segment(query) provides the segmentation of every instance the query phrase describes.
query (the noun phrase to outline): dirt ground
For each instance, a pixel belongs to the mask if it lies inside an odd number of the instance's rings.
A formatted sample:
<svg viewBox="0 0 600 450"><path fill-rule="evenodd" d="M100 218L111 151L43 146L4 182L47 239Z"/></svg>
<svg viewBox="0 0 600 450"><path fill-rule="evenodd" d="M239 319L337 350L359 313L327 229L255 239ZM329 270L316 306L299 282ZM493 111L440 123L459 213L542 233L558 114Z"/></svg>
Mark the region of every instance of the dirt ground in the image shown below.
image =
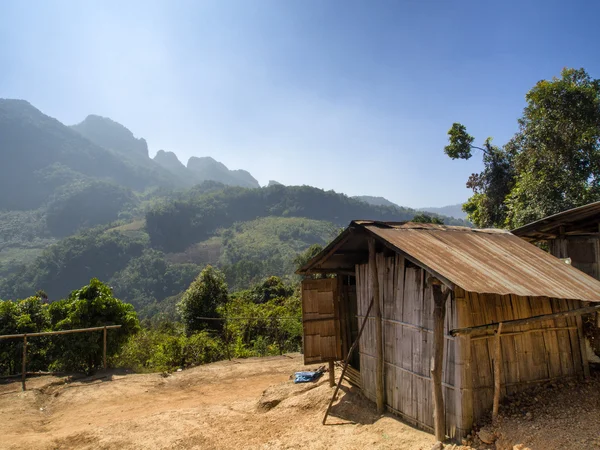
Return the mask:
<svg viewBox="0 0 600 450"><path fill-rule="evenodd" d="M374 405L345 383L326 426L320 424L332 392L326 374L319 382L295 385L289 377L296 371L307 370L299 354L285 356L220 362L171 374L128 374L120 372L100 373L93 377L76 380L50 376L28 378L27 391L22 392L19 382L0 382L0 449L296 449L362 448L430 450L434 444L433 436L403 423L392 415L377 416ZM600 374L596 373L588 383L545 386L504 402L498 427L485 426L483 432L494 437L495 444L483 444L475 433L472 446L446 445L445 450L490 449L505 450L600 449Z"/></svg>
<svg viewBox="0 0 600 450"><path fill-rule="evenodd" d="M229 449L278 449L301 448L315 449L336 448L359 449L365 448L430 449L435 441L431 435L408 426L390 416L377 417L372 405L346 384L326 426L322 426L321 421L332 392L325 375L318 383L294 385L289 376L296 371L305 370L300 354L280 357L225 361L191 369L165 376L158 374L110 374L106 378L69 381L65 378L47 376L28 379L26 391L22 393L18 382L0 384L0 448L5 449Z"/></svg>

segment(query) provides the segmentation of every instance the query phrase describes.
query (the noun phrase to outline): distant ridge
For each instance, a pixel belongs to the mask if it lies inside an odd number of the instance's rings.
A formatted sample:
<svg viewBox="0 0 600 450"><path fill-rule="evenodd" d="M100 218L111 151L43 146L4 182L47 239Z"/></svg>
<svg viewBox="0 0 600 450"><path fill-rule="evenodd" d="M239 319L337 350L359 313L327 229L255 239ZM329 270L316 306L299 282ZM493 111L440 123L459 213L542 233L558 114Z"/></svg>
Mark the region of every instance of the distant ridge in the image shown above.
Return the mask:
<svg viewBox="0 0 600 450"><path fill-rule="evenodd" d="M362 196L353 196L352 198L362 201L371 205L378 206L385 206L400 207L400 206L390 201L383 197L379 196L368 196L364 195Z"/></svg>
<svg viewBox="0 0 600 450"><path fill-rule="evenodd" d="M423 211L456 218L457 219L462 219L466 221L467 215L462 209L462 204L458 203L460 204L451 205L440 207L431 207L417 208L421 211Z"/></svg>

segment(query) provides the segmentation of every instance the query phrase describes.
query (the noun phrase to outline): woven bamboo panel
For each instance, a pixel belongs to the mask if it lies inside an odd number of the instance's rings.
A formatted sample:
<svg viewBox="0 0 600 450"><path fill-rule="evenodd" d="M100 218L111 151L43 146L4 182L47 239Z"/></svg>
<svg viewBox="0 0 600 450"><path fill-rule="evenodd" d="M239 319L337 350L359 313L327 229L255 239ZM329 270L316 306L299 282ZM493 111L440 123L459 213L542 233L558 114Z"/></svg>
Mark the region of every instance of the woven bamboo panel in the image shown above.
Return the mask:
<svg viewBox="0 0 600 450"><path fill-rule="evenodd" d="M407 264L401 255L385 258L379 253L377 261L382 310L383 328L384 362L386 402L390 409L417 426L429 430L433 427L433 405L430 373L433 337L433 295L431 289L425 285L426 275L424 270ZM359 345L361 361L361 374L363 391L368 398L375 401L375 324L374 317L371 313L372 318L368 321ZM446 341L443 373L446 414L447 434L454 438L456 431L456 422L454 380L455 376L454 361L454 340L449 337ZM371 298L371 284L368 264L356 266L358 312L361 322L369 305ZM452 302L448 300L445 327L447 331L455 327L455 313Z"/></svg>

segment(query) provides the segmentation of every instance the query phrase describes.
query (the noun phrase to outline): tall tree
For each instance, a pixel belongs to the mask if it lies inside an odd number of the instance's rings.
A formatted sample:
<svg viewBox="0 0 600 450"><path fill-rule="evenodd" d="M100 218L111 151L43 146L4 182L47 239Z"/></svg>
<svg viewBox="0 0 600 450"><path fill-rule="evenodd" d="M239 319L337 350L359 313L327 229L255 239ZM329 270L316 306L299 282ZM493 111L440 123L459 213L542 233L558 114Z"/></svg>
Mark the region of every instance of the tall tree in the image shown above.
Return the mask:
<svg viewBox="0 0 600 450"><path fill-rule="evenodd" d="M219 321L205 319L207 318L219 318L218 308L226 303L228 299L228 287L223 273L209 265L207 265L187 289L177 307L186 331L188 335L192 334L197 331L203 330L208 328L217 329L221 328Z"/></svg>
<svg viewBox="0 0 600 450"><path fill-rule="evenodd" d="M592 202L600 199L600 80L591 78L584 69L563 69L561 77L541 81L526 95L527 105L519 122L519 131L505 147L514 157L514 164L517 175L515 185L506 201L508 209L507 226L516 227L555 213Z"/></svg>
<svg viewBox="0 0 600 450"><path fill-rule="evenodd" d="M492 144L492 139L488 137L481 148L473 145L474 137L468 134L465 126L459 123L454 123L448 132L449 143L444 149L446 154L453 159L463 159L467 160L471 158L473 148L483 153L484 170L480 173L472 173L465 186L473 190L473 194L463 206L469 220L478 227L503 226L505 221L507 212L504 202L512 187L514 178L514 170L512 166L512 155L507 151Z"/></svg>
<svg viewBox="0 0 600 450"><path fill-rule="evenodd" d="M558 212L600 199L600 80L592 79L584 69L563 69L560 78L539 81L526 95L527 105L519 122L519 131L502 149L492 145L489 137L481 148L472 145L474 138L468 134L464 125L455 123L449 131L449 145L445 147L445 153L453 159L470 159L473 148L483 151L484 170L479 174L472 174L466 185L475 192L463 207L471 221L478 226L492 226L513 228Z"/></svg>

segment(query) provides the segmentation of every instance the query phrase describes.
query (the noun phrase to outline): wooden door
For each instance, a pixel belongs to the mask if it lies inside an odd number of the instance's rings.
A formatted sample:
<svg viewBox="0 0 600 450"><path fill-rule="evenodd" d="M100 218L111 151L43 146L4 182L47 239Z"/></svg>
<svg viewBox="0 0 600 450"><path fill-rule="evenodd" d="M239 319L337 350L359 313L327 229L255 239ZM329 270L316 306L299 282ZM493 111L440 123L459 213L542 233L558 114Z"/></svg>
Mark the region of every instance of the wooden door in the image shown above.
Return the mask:
<svg viewBox="0 0 600 450"><path fill-rule="evenodd" d="M338 295L338 280L334 278L314 280L310 279L302 281L302 308L304 336L304 364L312 364L343 359L341 348Z"/></svg>

